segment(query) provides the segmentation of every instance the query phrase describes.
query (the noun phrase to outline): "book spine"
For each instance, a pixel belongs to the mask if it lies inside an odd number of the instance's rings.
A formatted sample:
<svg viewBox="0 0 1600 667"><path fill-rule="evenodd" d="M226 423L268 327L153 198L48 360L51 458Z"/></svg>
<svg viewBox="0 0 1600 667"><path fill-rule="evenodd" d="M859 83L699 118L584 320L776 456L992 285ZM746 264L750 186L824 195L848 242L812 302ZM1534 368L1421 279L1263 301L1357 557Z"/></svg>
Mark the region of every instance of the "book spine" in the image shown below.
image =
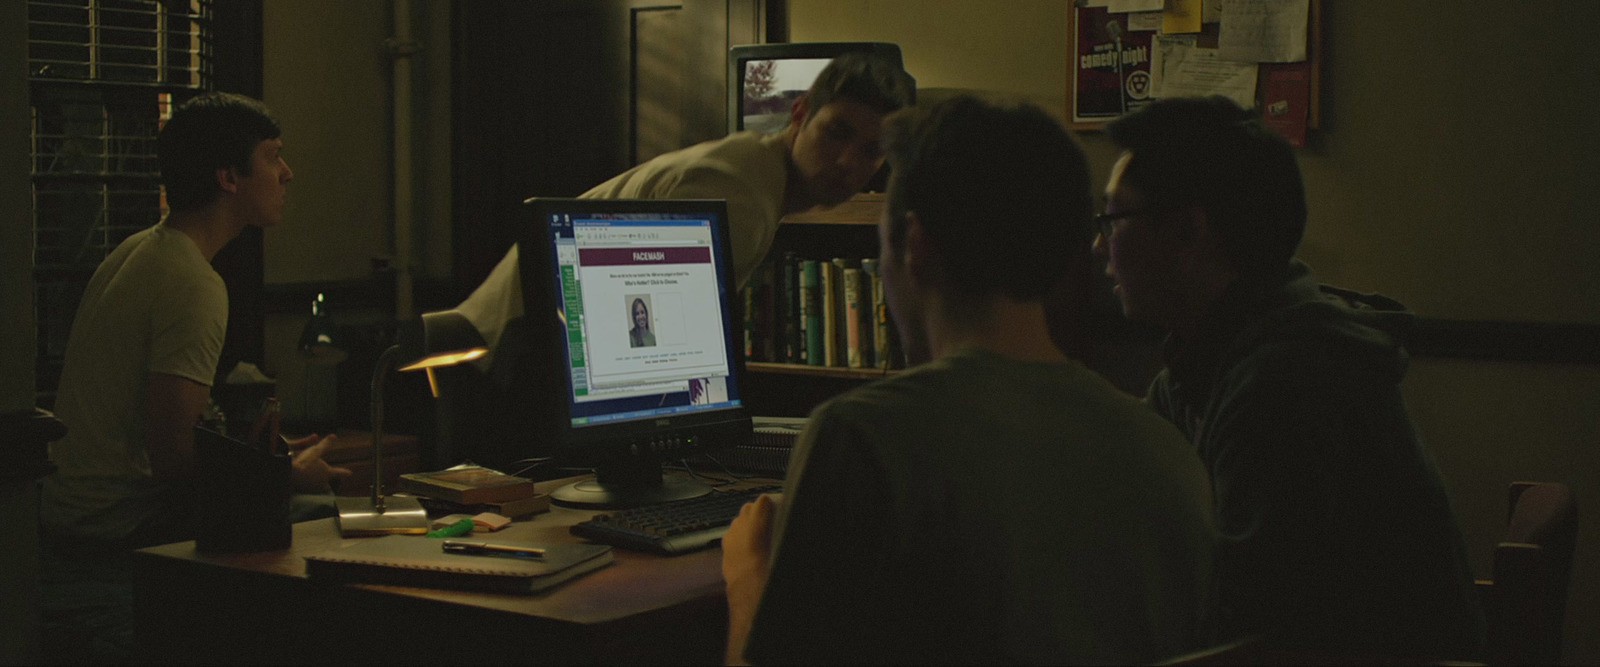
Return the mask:
<svg viewBox="0 0 1600 667"><path fill-rule="evenodd" d="M863 358L861 322L862 313L861 290L861 269L847 268L844 272L845 315L847 350L846 360L850 368L862 368L866 366Z"/></svg>
<svg viewBox="0 0 1600 667"><path fill-rule="evenodd" d="M893 362L894 338L895 334L892 329L887 303L885 298L883 280L875 262L871 283L871 300L872 306L871 315L874 331L874 363L877 368L884 369L895 367Z"/></svg>
<svg viewBox="0 0 1600 667"><path fill-rule="evenodd" d="M877 345L880 338L876 326L875 295L880 288L879 264L877 258L864 258L861 263L861 344L864 367L874 368L883 355L878 352Z"/></svg>
<svg viewBox="0 0 1600 667"><path fill-rule="evenodd" d="M839 308L836 284L842 282L836 266L828 262L821 262L822 278L820 288L822 296L821 312L822 320L822 337L820 342L824 353L824 359L820 365L831 366L839 366L839 350L836 344L839 321L837 314Z"/></svg>
<svg viewBox="0 0 1600 667"><path fill-rule="evenodd" d="M756 300L755 296L757 279L753 277L750 283L741 289L742 318L743 330L743 351L746 360L754 359L756 354L756 308Z"/></svg>
<svg viewBox="0 0 1600 667"><path fill-rule="evenodd" d="M758 344L760 348L760 360L769 362L778 360L776 343L777 339L775 327L775 311L778 301L774 295L776 282L775 261L770 258L762 265L760 273L758 316L757 326L758 330Z"/></svg>
<svg viewBox="0 0 1600 667"><path fill-rule="evenodd" d="M834 258L832 262L836 279L833 288L834 306L831 312L836 322L832 339L837 353L835 361L829 365L842 367L847 366L847 352L848 348L847 331L847 300L844 276L845 270L856 267L856 262L850 259L842 258Z"/></svg>
<svg viewBox="0 0 1600 667"><path fill-rule="evenodd" d="M783 288L783 339L784 361L790 363L799 363L803 361L803 349L799 329L800 300L798 279L799 261L796 255L791 252L785 254L782 269L784 283Z"/></svg>
<svg viewBox="0 0 1600 667"><path fill-rule="evenodd" d="M805 340L804 359L810 365L822 365L822 313L819 298L820 264L815 260L803 260L802 265L801 284L802 324Z"/></svg>

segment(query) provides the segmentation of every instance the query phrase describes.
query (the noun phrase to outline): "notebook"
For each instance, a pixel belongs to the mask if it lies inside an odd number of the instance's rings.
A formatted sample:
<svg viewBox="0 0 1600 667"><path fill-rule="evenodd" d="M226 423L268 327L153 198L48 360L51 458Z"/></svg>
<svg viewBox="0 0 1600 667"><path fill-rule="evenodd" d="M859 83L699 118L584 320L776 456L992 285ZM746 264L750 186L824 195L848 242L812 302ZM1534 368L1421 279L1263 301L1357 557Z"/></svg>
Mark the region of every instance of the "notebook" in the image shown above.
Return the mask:
<svg viewBox="0 0 1600 667"><path fill-rule="evenodd" d="M312 579L340 583L369 583L529 594L538 592L612 563L611 546L594 544L539 543L496 540L492 543L541 548L545 553L543 558L446 553L442 548L445 540L406 535L388 535L306 556L307 573Z"/></svg>

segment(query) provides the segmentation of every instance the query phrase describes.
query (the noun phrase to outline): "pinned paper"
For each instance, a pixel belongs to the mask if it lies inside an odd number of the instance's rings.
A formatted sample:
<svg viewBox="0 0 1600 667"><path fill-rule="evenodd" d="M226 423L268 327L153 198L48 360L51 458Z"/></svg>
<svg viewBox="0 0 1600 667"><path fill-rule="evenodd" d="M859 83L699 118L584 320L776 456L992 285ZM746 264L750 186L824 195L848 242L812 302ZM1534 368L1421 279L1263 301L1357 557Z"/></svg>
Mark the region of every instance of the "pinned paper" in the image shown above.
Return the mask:
<svg viewBox="0 0 1600 667"><path fill-rule="evenodd" d="M1218 58L1242 62L1298 62L1306 59L1307 28L1309 19L1309 0L1229 0L1222 11L1218 44Z"/></svg>
<svg viewBox="0 0 1600 667"><path fill-rule="evenodd" d="M1309 115L1310 63L1298 63L1261 65L1260 97L1262 104L1261 112L1264 123L1282 135L1292 146L1305 147Z"/></svg>
<svg viewBox="0 0 1600 667"><path fill-rule="evenodd" d="M1151 32L1160 30L1162 26L1163 16L1163 12L1138 12L1127 14L1128 31L1132 32L1137 31Z"/></svg>
<svg viewBox="0 0 1600 667"><path fill-rule="evenodd" d="M1231 62L1218 59L1216 49L1194 47L1194 37L1181 36L1176 38L1159 38L1152 66L1152 94L1156 97L1204 96L1218 94L1226 96L1245 108L1254 107L1258 69L1256 64Z"/></svg>
<svg viewBox="0 0 1600 667"><path fill-rule="evenodd" d="M1201 0L1167 0L1162 12L1162 20L1161 33L1166 34L1198 33L1201 29Z"/></svg>
<svg viewBox="0 0 1600 667"><path fill-rule="evenodd" d="M1104 3L1109 13L1160 11L1164 8L1165 0L1106 0Z"/></svg>

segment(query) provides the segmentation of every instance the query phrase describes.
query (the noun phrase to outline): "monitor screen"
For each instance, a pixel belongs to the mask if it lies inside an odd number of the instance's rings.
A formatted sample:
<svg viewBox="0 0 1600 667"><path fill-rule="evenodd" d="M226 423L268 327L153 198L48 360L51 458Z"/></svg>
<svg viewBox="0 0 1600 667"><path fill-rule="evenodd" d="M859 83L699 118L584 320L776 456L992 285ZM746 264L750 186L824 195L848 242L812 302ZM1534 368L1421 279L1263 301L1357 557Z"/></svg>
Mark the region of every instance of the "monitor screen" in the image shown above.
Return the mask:
<svg viewBox="0 0 1600 667"><path fill-rule="evenodd" d="M527 201L530 222L520 254L526 314L535 330L531 340L553 352L552 390L541 398L562 407L553 450L557 457L597 466L598 479L588 487L609 496L566 500L572 505L617 507L655 502L665 483L658 463L728 446L749 438L750 420L741 402L738 379L742 369L733 293L729 242L724 202L704 200L624 200L535 198Z"/></svg>
<svg viewBox="0 0 1600 667"><path fill-rule="evenodd" d="M729 50L728 95L729 132L752 130L767 133L779 131L787 124L791 107L795 99L806 93L818 75L834 57L847 52L873 52L901 67L901 54L898 45L881 42L800 42L735 46Z"/></svg>

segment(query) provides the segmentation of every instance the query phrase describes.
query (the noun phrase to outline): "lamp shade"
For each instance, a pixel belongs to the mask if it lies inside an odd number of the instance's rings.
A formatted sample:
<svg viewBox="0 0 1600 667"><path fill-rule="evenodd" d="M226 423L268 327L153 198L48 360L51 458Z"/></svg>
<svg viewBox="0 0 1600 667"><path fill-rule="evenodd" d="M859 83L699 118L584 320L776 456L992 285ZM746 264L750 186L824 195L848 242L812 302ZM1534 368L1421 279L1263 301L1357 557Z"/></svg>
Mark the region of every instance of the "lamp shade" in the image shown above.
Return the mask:
<svg viewBox="0 0 1600 667"><path fill-rule="evenodd" d="M405 357L411 361L397 370L404 371L426 370L432 395L437 399L440 393L433 369L468 362L487 355L487 348L480 332L464 315L454 310L424 313L420 318L421 328L420 335L412 337L415 341L406 352Z"/></svg>

